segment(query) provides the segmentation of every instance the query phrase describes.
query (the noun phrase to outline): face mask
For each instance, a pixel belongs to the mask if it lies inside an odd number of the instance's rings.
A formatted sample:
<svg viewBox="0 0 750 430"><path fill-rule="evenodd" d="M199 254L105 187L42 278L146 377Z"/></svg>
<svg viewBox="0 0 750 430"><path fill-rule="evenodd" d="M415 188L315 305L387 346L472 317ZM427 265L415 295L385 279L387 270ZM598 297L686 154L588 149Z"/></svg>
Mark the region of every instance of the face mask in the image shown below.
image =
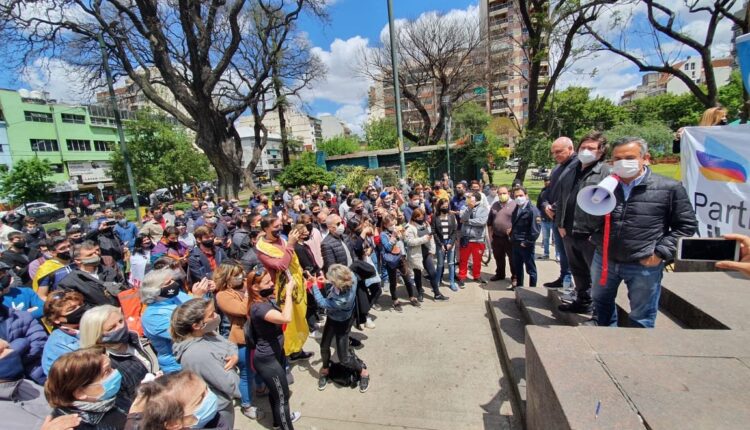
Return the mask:
<svg viewBox="0 0 750 430"><path fill-rule="evenodd" d="M206 395L196 411L192 413L198 422L191 427L193 428L204 428L215 416L217 412L217 396L211 391L209 389Z"/></svg>
<svg viewBox="0 0 750 430"><path fill-rule="evenodd" d="M13 246L16 248L21 249L25 247L26 245L26 241L24 240L19 240L15 242L14 242Z"/></svg>
<svg viewBox="0 0 750 430"><path fill-rule="evenodd" d="M378 196L373 195L371 196L369 196L369 200L374 203L375 201L376 203L377 197Z"/></svg>
<svg viewBox="0 0 750 430"><path fill-rule="evenodd" d="M78 308L67 315L64 315L67 324L78 325L83 315L88 309L87 305L83 305Z"/></svg>
<svg viewBox="0 0 750 430"><path fill-rule="evenodd" d="M122 380L122 376L118 370L113 370L110 374L105 380L100 383L105 391L98 397L98 400L105 400L113 398L116 396L120 389L121 384Z"/></svg>
<svg viewBox="0 0 750 430"><path fill-rule="evenodd" d="M306 224L305 226L308 233L311 233L313 229L313 224Z"/></svg>
<svg viewBox="0 0 750 430"><path fill-rule="evenodd" d="M412 208L416 208L418 207L420 203L418 199L417 201L412 201L411 200L410 205Z"/></svg>
<svg viewBox="0 0 750 430"><path fill-rule="evenodd" d="M527 202L527 198L524 196L519 196L521 197L516 197L515 200L516 204L520 206L525 204Z"/></svg>
<svg viewBox="0 0 750 430"><path fill-rule="evenodd" d="M43 254L44 258L48 260L53 258L53 256L52 254L48 252L44 252ZM66 254L68 254L68 258L64 260L70 259L69 258L69 253ZM64 259L65 258L59 257L60 259ZM58 253L58 257L60 254L61 253Z"/></svg>
<svg viewBox="0 0 750 430"><path fill-rule="evenodd" d="M214 240L212 239L210 240L205 240L201 241L201 243L204 247L209 248L213 248L214 246Z"/></svg>
<svg viewBox="0 0 750 430"><path fill-rule="evenodd" d="M125 219L120 219L119 221L118 219L118 224L122 227L126 227L127 225L127 220Z"/></svg>
<svg viewBox="0 0 750 430"><path fill-rule="evenodd" d="M441 207L440 209L440 213L445 214L447 214L449 212L449 208L447 207Z"/></svg>
<svg viewBox="0 0 750 430"><path fill-rule="evenodd" d="M500 194L498 198L501 203L505 203L509 201L509 195L507 194Z"/></svg>
<svg viewBox="0 0 750 430"><path fill-rule="evenodd" d="M32 235L37 233L38 229L39 228L33 227L35 228L28 228L27 231L29 234L33 234Z"/></svg>
<svg viewBox="0 0 750 430"><path fill-rule="evenodd" d="M385 208L390 208L392 203L393 202L385 201L383 204Z"/></svg>
<svg viewBox="0 0 750 430"><path fill-rule="evenodd" d="M101 338L101 342L107 344L122 344L127 343L130 338L130 333L126 324L122 327L109 333L103 334Z"/></svg>
<svg viewBox="0 0 750 430"><path fill-rule="evenodd" d="M457 190L457 195L459 196L463 196L465 193L465 191L463 190Z"/></svg>
<svg viewBox="0 0 750 430"><path fill-rule="evenodd" d="M165 298L172 298L178 295L180 291L181 287L181 281L174 281L166 286L161 288L159 296Z"/></svg>
<svg viewBox="0 0 750 430"><path fill-rule="evenodd" d="M339 224L336 229L336 233L339 235L345 234L344 233L345 231L345 227L341 224Z"/></svg>
<svg viewBox="0 0 750 430"><path fill-rule="evenodd" d="M355 213L360 214L362 214L364 209L362 208L357 208L356 210L355 208Z"/></svg>
<svg viewBox="0 0 750 430"><path fill-rule="evenodd" d="M179 244L178 241L169 241L167 245L168 245L168 247L173 249L177 249Z"/></svg>
<svg viewBox="0 0 750 430"><path fill-rule="evenodd" d="M636 177L640 171L640 164L638 160L619 160L614 163L612 173L622 178L628 179Z"/></svg>
<svg viewBox="0 0 750 430"><path fill-rule="evenodd" d="M101 260L100 256L96 255L92 256L81 260L82 265L99 265L99 264Z"/></svg>
<svg viewBox="0 0 750 430"><path fill-rule="evenodd" d="M726 125L728 124L728 120L726 118L722 118L724 119L720 120L719 125Z"/></svg>
<svg viewBox="0 0 750 430"><path fill-rule="evenodd" d="M271 236L278 239L280 237L282 229L271 230Z"/></svg>
<svg viewBox="0 0 750 430"><path fill-rule="evenodd" d="M70 224L78 224L79 220L77 217L71 217L73 218L69 218Z"/></svg>
<svg viewBox="0 0 750 430"><path fill-rule="evenodd" d="M213 319L207 322L204 322L202 329L203 333L211 333L217 330L219 326L220 322L220 318L218 316Z"/></svg>
<svg viewBox="0 0 750 430"><path fill-rule="evenodd" d="M164 215L155 215L154 218L156 220L161 220L163 216Z"/></svg>
<svg viewBox="0 0 750 430"><path fill-rule="evenodd" d="M420 225L423 225L424 223L424 219L415 219L414 222Z"/></svg>
<svg viewBox="0 0 750 430"><path fill-rule="evenodd" d="M267 216L268 214L268 210L264 209L260 211L260 215L263 217Z"/></svg>
<svg viewBox="0 0 750 430"><path fill-rule="evenodd" d="M582 164L587 165L597 160L597 154L587 149L584 150L578 153L578 158Z"/></svg>
<svg viewBox="0 0 750 430"><path fill-rule="evenodd" d="M232 286L234 287L238 287L242 286L244 278L242 277L244 276L238 276L233 278L232 279Z"/></svg>
<svg viewBox="0 0 750 430"><path fill-rule="evenodd" d="M273 295L274 291L274 290L273 286L272 288L264 289L259 291L259 295L264 298L267 298Z"/></svg>
<svg viewBox="0 0 750 430"><path fill-rule="evenodd" d="M395 226L389 226L391 227L387 227L387 230L392 233L395 231Z"/></svg>

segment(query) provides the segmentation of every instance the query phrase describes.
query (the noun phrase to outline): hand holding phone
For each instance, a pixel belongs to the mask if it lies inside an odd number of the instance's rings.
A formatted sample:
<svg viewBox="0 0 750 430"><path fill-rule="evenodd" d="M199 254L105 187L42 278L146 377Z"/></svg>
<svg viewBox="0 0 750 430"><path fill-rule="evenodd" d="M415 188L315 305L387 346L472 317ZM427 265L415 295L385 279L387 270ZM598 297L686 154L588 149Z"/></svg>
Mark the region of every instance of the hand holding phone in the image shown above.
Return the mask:
<svg viewBox="0 0 750 430"><path fill-rule="evenodd" d="M678 242L677 259L681 261L709 261L713 262L722 261L739 261L740 257L740 242L736 239L734 239L735 235L728 235L721 238L680 238Z"/></svg>
<svg viewBox="0 0 750 430"><path fill-rule="evenodd" d="M738 271L744 274L745 276L750 277L750 237L744 235L734 234L728 234L724 236L724 238L735 241L738 245L739 251L739 256L738 261L720 261L716 263L716 267L720 269Z"/></svg>

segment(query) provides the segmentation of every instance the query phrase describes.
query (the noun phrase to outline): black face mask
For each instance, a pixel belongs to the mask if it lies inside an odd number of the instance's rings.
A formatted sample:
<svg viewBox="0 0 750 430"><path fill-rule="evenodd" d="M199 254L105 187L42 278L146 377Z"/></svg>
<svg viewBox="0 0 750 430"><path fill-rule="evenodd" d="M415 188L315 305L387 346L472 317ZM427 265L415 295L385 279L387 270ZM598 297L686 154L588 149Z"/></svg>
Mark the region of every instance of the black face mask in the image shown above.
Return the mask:
<svg viewBox="0 0 750 430"><path fill-rule="evenodd" d="M67 261L70 260L71 256L70 251L66 251L64 252L59 252L57 253L57 257L58 259Z"/></svg>
<svg viewBox="0 0 750 430"><path fill-rule="evenodd" d="M360 214L362 214L364 209L362 208L357 208L356 210L355 208L355 213Z"/></svg>
<svg viewBox="0 0 750 430"><path fill-rule="evenodd" d="M275 238L279 238L282 230L280 229L276 230L272 230L271 232L271 236Z"/></svg>
<svg viewBox="0 0 750 430"><path fill-rule="evenodd" d="M441 207L439 211L441 212L439 213L445 214L449 212L449 208L445 207Z"/></svg>
<svg viewBox="0 0 750 430"><path fill-rule="evenodd" d="M67 324L77 325L80 324L81 319L83 315L88 309L88 305L84 304L69 314L64 316Z"/></svg>
<svg viewBox="0 0 750 430"><path fill-rule="evenodd" d="M22 249L26 246L26 241L24 240L20 240L15 242L14 243L13 245L15 248Z"/></svg>
<svg viewBox="0 0 750 430"><path fill-rule="evenodd" d="M72 224L78 224L79 220L77 217L72 217L74 218L69 218L69 222Z"/></svg>
<svg viewBox="0 0 750 430"><path fill-rule="evenodd" d="M424 219L415 219L414 221L418 224L420 225L424 224Z"/></svg>
<svg viewBox="0 0 750 430"><path fill-rule="evenodd" d="M306 224L305 226L309 234L310 233L311 233L313 229L313 225L311 224Z"/></svg>
<svg viewBox="0 0 750 430"><path fill-rule="evenodd" d="M160 293L160 297L168 298L172 298L178 295L181 289L181 282L176 280L164 287L162 287Z"/></svg>
<svg viewBox="0 0 750 430"><path fill-rule="evenodd" d="M461 190L457 190L457 195L459 196L463 196L465 193L465 191Z"/></svg>
<svg viewBox="0 0 750 430"><path fill-rule="evenodd" d="M375 201L376 203L377 197L378 196L372 195L374 196L369 196L369 200L374 203Z"/></svg>
<svg viewBox="0 0 750 430"><path fill-rule="evenodd" d="M273 295L274 291L274 288L267 288L269 289L264 289L259 291L259 295L264 298L267 298Z"/></svg>
<svg viewBox="0 0 750 430"><path fill-rule="evenodd" d="M168 245L168 247L173 249L177 249L179 244L177 241L169 241L167 245Z"/></svg>
<svg viewBox="0 0 750 430"><path fill-rule="evenodd" d="M212 238L211 240L207 240L201 241L201 243L204 247L209 248L213 248L214 246L214 241Z"/></svg>

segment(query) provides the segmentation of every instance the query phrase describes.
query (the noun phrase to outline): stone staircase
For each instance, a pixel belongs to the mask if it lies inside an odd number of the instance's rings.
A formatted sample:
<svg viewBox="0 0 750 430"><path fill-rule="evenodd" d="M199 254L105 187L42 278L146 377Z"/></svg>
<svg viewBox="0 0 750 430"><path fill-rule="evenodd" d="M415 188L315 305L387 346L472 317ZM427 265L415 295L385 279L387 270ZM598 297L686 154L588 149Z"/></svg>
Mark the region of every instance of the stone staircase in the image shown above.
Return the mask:
<svg viewBox="0 0 750 430"><path fill-rule="evenodd" d="M558 311L558 305L562 303L560 290L541 287L532 288L524 287L509 291L489 291L487 304L494 330L499 341L502 364L513 391L514 408L524 423L526 420L526 383L527 379L526 356L526 326L550 327L559 326L579 326L590 319L590 315L583 315ZM687 303L664 286L656 322L657 330L682 330L688 328L723 328L719 323ZM618 312L618 324L622 327L629 327L628 320L629 303L627 295L627 289L624 284L620 287L616 301ZM706 322L696 324L696 319L701 319Z"/></svg>

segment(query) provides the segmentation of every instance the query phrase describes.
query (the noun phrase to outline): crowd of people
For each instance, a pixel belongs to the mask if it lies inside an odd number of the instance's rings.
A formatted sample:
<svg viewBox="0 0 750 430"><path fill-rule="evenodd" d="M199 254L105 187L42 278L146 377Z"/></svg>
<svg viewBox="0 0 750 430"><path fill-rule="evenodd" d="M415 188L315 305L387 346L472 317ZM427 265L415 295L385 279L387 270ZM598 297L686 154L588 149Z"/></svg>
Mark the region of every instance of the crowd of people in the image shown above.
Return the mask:
<svg viewBox="0 0 750 430"><path fill-rule="evenodd" d="M490 209L496 201L507 201L483 170L483 180L454 182L446 175L431 186L410 181L386 187L378 176L361 191L324 184L255 194L245 205L234 199L192 201L185 211L168 202L150 207L141 226L128 219L125 213L106 208L86 218L71 210L64 229L46 229L31 218L10 210L0 221L0 388L3 394L0 404L16 428L81 429L234 428L236 402L245 417L258 420L269 410L275 428L291 429L301 415L291 407L289 384L294 382L289 366L314 355L302 348L311 337L320 343L321 366L317 387L322 391L333 382L368 391L371 377L366 364L354 351L364 346L350 334L353 326L362 331L376 328L372 311L404 312L404 304L419 309L426 299L446 303L451 292L465 288L469 275L478 283L486 283L480 273ZM539 231L534 206L529 204L522 186L513 188L520 212L512 233L529 256ZM387 284L390 300L379 300Z"/></svg>

